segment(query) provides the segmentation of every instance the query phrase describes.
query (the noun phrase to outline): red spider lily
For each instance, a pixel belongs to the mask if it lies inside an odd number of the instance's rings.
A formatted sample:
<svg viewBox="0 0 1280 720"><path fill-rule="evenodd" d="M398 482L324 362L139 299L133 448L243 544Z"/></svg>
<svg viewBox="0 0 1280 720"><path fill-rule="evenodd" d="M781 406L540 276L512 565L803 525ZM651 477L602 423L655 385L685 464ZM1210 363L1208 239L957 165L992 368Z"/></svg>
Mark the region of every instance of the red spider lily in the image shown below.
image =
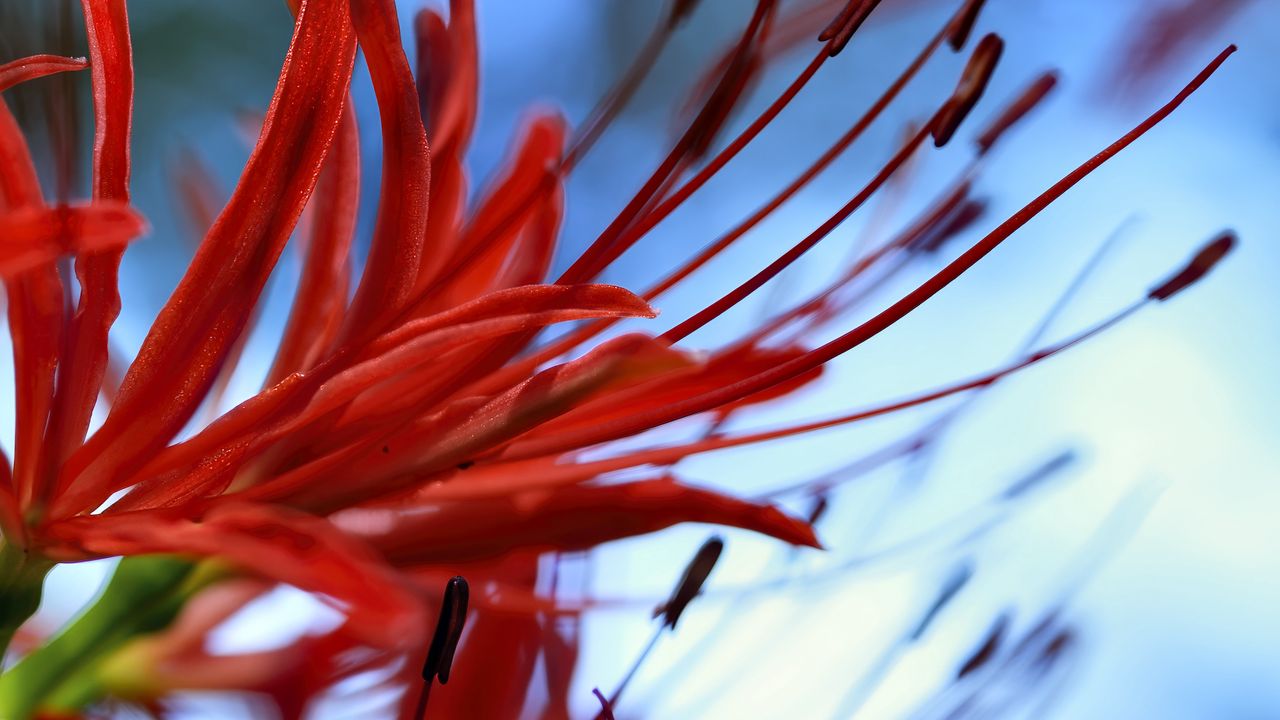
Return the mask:
<svg viewBox="0 0 1280 720"><path fill-rule="evenodd" d="M930 139L944 146L978 102L1004 45L994 34L980 39L956 90L862 190L811 233L742 285L660 335L634 333L587 345L614 320L657 316L650 303L763 220L858 139L946 40L962 49L982 3L965 1L896 82L813 167L754 215L642 296L593 281L757 137L874 12L877 1L830 3L815 59L755 121L713 155L727 120L785 34L814 20L812 11L780 16L772 0L761 0L665 160L618 216L559 278L547 282L562 213L564 179L631 94L627 78L576 136L551 113L528 119L502 172L479 197L469 197L464 164L476 116L477 42L471 0L451 0L448 22L429 10L417 16L417 77L404 53L392 0L299 2L292 44L254 150L233 194L211 223L182 282L160 312L96 431L87 433L107 373L109 329L120 309L116 275L124 245L144 228L129 206L129 139L133 80L125 0L84 0L95 106L93 199L84 205L46 205L18 127L0 104L0 271L5 276L17 372L17 439L0 485L0 529L22 568L116 556L173 554L207 559L330 597L347 611L348 625L317 642L324 651L288 651L226 663L204 656L194 640L265 586L219 584L187 605L178 624L117 656L107 673L119 691L147 697L174 688L265 687L298 713L309 696L361 665L335 663L337 652L363 643L394 653L425 653L429 606L416 585L460 572L484 589L457 656L457 680L432 703L446 717L516 717L540 656L545 660L551 708L563 708L576 653L575 631L559 633L521 606L538 578L538 553L579 550L689 521L755 530L795 545L819 547L811 526L773 507L687 486L667 467L691 454L842 425L984 386L1088 339L1138 307L985 375L889 404L803 425L588 459L582 455L671 422L708 413L718 420L815 380L824 364L875 336L936 294L1093 170L1163 120L1225 61L1227 50L1169 104L1041 195L886 310L821 346L773 342L784 328L800 339L838 315L841 294L883 257L916 255L957 230L974 167L915 228L872 252L827 290L759 332L704 354L676 346L792 265L868 201ZM308 215L302 276L265 388L181 442L174 442L234 366L268 278L305 211ZM381 114L383 171L376 224L361 278L353 283L349 260L359 203L359 139L348 93L358 47L368 63ZM0 86L85 66L72 59L37 57L0 67ZM980 155L1048 92L1041 79L979 136ZM1212 252L1142 301L1163 300L1207 270ZM75 256L79 305L69 313L58 258ZM538 332L555 323L593 321L546 347L533 344ZM674 31L694 3L676 2L658 37ZM651 478L613 482L609 472L653 466ZM127 668L150 667L148 685Z"/></svg>

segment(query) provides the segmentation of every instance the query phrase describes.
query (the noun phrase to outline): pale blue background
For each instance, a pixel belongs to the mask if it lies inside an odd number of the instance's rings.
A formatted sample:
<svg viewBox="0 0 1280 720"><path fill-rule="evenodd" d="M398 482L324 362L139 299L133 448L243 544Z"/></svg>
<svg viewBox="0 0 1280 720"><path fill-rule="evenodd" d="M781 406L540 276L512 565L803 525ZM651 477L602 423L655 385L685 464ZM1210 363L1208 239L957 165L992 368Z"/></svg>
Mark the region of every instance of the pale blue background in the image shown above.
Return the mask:
<svg viewBox="0 0 1280 720"><path fill-rule="evenodd" d="M1002 32L1009 46L979 119L1041 69L1060 67L1065 81L1053 103L1001 150L980 184L994 204L979 229L989 228L1158 105L1229 40L1242 50L1180 113L1044 214L983 264L898 326L841 360L822 384L795 401L739 420L742 428L830 414L966 376L1002 362L1103 238L1130 216L1138 220L1056 327L1066 334L1128 302L1223 226L1241 232L1241 251L1202 286L1082 348L1000 386L950 437L929 481L886 519L869 547L886 547L955 516L969 516L1006 483L1066 446L1081 449L1085 461L962 554L937 548L890 559L833 583L795 583L736 609L738 623L672 681L664 669L697 644L727 606L715 598L697 604L633 685L620 717L827 717L848 685L930 597L956 557L976 557L978 576L917 651L906 655L867 707L866 717L898 717L934 691L1003 608L1014 608L1024 626L1059 596L1092 532L1125 497L1143 506L1070 605L1086 651L1050 715L1059 718L1259 718L1280 716L1277 530L1280 333L1276 325L1280 170L1280 80L1276 73L1280 7L1261 0L1148 89L1117 96L1106 91L1125 59L1116 50L1147 2L991 0L980 29ZM237 1L224 3L134 3L140 68L136 187L155 231L131 250L123 272L126 311L115 333L122 346L134 348L180 273L192 243L165 170L180 145L195 146L229 188L247 151L231 123L234 108L264 106L290 30L282 4ZM949 12L950 3L886 0L886 9L756 145L610 273L608 279L637 289L750 211L844 130ZM658 3L480 0L484 94L473 169L480 178L495 165L524 107L551 102L580 119L617 73L655 17ZM733 32L749 1L709 0L635 104L571 183L565 247L580 249L624 202L665 150L670 109L695 65ZM830 214L886 158L904 123L924 117L948 92L962 59L941 56L848 158L704 274L660 303L666 315L648 327L659 331L729 288ZM793 482L857 456L935 412L931 410L781 444L696 458L679 467L692 480L748 492ZM596 589L607 596L664 594L707 529L683 528L605 548L596 571ZM576 693L581 714L594 711L591 687L611 688L651 632L645 611L594 615ZM858 552L869 518L880 514L901 467L891 467L842 497L822 531L832 552L804 555L791 572L812 573ZM711 345L757 320L768 302L804 296L844 254L862 220L857 217L786 279L689 342ZM776 547L756 538L730 534L729 549L711 587L739 587L783 573ZM290 256L277 280L249 360L265 364L286 311L296 265ZM92 569L60 572L50 594L51 616L65 616L92 588ZM958 143L921 164L915 208L967 158ZM376 193L376 110L364 78L357 85L368 161L366 192ZM797 69L808 49L776 68L750 105L758 110ZM8 401L1 430L7 444L13 430ZM923 266L891 292L900 292L931 269ZM259 379L245 376L238 391L250 392Z"/></svg>

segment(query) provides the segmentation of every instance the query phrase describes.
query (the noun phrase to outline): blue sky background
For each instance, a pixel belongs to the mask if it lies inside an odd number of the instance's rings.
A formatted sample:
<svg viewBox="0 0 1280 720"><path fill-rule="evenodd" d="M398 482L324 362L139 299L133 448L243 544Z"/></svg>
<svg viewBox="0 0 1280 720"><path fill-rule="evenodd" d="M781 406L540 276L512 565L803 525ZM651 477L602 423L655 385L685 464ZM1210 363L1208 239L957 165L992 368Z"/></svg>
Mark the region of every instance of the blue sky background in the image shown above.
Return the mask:
<svg viewBox="0 0 1280 720"><path fill-rule="evenodd" d="M792 563L771 543L733 533L710 593L659 648L628 694L624 717L829 717L854 680L919 612L957 561L975 562L976 578L918 647L902 655L859 717L901 717L941 685L998 614L1010 610L1022 629L1065 595L1084 650L1047 717L1259 718L1280 715L1280 689L1276 685L1280 561L1275 553L1280 490L1277 298L1280 158L1280 78L1275 73L1280 7L1261 1L1201 42L1183 61L1143 90L1111 91L1125 61L1118 47L1149 2L990 0L979 29L1003 34L1007 54L975 119L981 121L1039 71L1057 67L1064 77L1060 94L997 153L979 184L992 210L964 240L971 241L1149 113L1229 41L1242 49L1177 115L1047 211L996 253L901 324L837 362L819 386L735 423L753 428L840 412L968 376L1004 362L1099 244L1124 223L1118 246L1054 327L1058 338L1133 300L1222 227L1239 230L1241 250L1203 285L1084 346L996 387L950 436L922 487L895 495L904 468L892 465L839 497L822 531L831 552L803 554ZM247 152L232 123L235 109L265 107L289 32L287 13L275 4L230 0L223 4L174 2L135 9L140 78L136 187L155 231L129 252L123 273L125 308L115 339L133 349L179 276L193 243L166 171L180 147L195 148L230 189ZM950 12L950 3L888 0L864 32L742 157L609 273L607 279L636 289L745 215L803 168L863 110ZM571 120L582 118L655 21L657 4L552 0L528 4L480 0L483 99L472 170L479 179L495 166L522 113L532 104L559 105ZM734 32L751 2L707 0L637 101L571 182L562 265L609 220L664 152L673 108L694 68ZM704 273L660 303L664 317L634 328L659 331L732 287L823 220L887 158L905 123L925 118L950 90L964 58L941 55L846 159ZM694 458L678 468L691 481L751 493L835 468L939 412L934 408L788 442ZM708 529L688 526L601 550L592 581L602 595L647 597L664 595ZM943 527L964 529L1007 483L1067 447L1083 457L1072 471L1030 497L979 539L957 545L952 537L832 577L830 568ZM652 631L644 607L592 616L581 672L580 712L592 712L591 687L611 688ZM868 215L862 212L770 290L688 341L693 346L720 342L831 275ZM248 357L264 369L287 309L296 267L290 256L282 267ZM968 159L964 142L923 159L900 223ZM49 595L50 616L66 615L91 592L100 567L60 571ZM376 193L376 109L364 78L356 84L367 158L366 193ZM775 67L737 122L743 126L807 60L807 49ZM925 264L876 296L877 309L937 268ZM786 586L733 601L737 589L786 575ZM261 379L245 374L237 392L249 393ZM2 415L0 438L12 438L12 416ZM1106 552L1089 549L1101 526Z"/></svg>

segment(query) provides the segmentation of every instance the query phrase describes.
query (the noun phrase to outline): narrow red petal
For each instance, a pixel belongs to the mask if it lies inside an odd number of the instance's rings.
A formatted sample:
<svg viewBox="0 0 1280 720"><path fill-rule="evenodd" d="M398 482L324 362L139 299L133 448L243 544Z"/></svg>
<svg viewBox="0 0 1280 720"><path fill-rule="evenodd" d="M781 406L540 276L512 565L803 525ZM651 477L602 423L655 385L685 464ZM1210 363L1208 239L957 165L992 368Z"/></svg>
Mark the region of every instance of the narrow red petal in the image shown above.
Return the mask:
<svg viewBox="0 0 1280 720"><path fill-rule="evenodd" d="M415 321L369 344L361 362L344 367L340 373L324 366L306 376L296 374L232 410L192 439L163 450L131 479L124 479L116 490L142 479L142 484L120 505L125 508L165 505L225 487L231 476L253 453L284 437L313 437L308 428L361 396L376 392L379 384L403 373L407 388L390 387L392 398L409 394L415 386L422 385L434 371L427 359L436 360L451 348L545 326L549 323L613 315L652 316L652 310L632 293L612 286L535 286L496 293L440 315ZM395 414L387 414L387 426L396 428L401 422ZM319 437L329 450L334 449L331 436ZM372 406L386 413L385 402L374 400Z"/></svg>
<svg viewBox="0 0 1280 720"><path fill-rule="evenodd" d="M428 289L429 304L420 299L415 313L453 306L503 286L502 275L512 263L528 256L533 248L523 246L526 224L549 210L554 213L562 201L558 181L547 191L539 192L548 168L558 163L563 151L568 128L559 114L539 114L527 122L503 173L473 210L457 246L467 254L455 258ZM541 238L535 233L532 237L535 246ZM534 265L542 264L540 260L533 260ZM538 255L546 255L544 248Z"/></svg>
<svg viewBox="0 0 1280 720"><path fill-rule="evenodd" d="M354 112L349 100L347 109L312 202L316 215L291 313L272 368L266 380L268 386L275 384L291 373L307 370L319 361L336 337L347 308L348 288L350 284L350 253L359 208L360 164L358 129Z"/></svg>
<svg viewBox="0 0 1280 720"><path fill-rule="evenodd" d="M429 423L397 432L381 444L388 452L378 452L370 446L370 458L360 464L361 481L357 483L328 482L299 487L297 479L281 478L276 487L261 488L273 497L284 487L292 488L289 502L316 512L330 511L414 485L415 479L466 462L612 388L636 383L690 363L685 355L642 335L627 335L605 343L582 358L546 370L458 419L449 419L448 424Z"/></svg>
<svg viewBox="0 0 1280 720"><path fill-rule="evenodd" d="M15 376L24 379L14 388L16 425L13 476L14 493L21 508L28 507L43 485L39 465L41 448L55 385L55 373L62 339L64 298L62 282L56 268L50 263L44 263L6 279L9 328L13 346ZM10 212L41 211L44 204L39 182L26 141L5 102L0 97L0 209Z"/></svg>
<svg viewBox="0 0 1280 720"><path fill-rule="evenodd" d="M21 83L59 73L83 70L89 66L84 58L70 58L54 55L36 55L22 58L0 65L0 93L8 90Z"/></svg>
<svg viewBox="0 0 1280 720"><path fill-rule="evenodd" d="M383 145L382 185L377 224L362 278L351 304L338 343L357 345L386 330L390 321L396 318L416 285L427 221L431 162L427 139L418 104L417 91L409 64L402 48L396 11L393 0L351 0L351 14L366 58L381 113Z"/></svg>
<svg viewBox="0 0 1280 720"><path fill-rule="evenodd" d="M50 420L45 452L46 471L54 477L62 463L84 439L103 380L108 359L108 333L120 310L118 271L124 248L117 247L83 253L77 257L76 271L80 286L79 304L72 317L66 349L58 373L58 390ZM134 75L126 0L82 0L89 43L95 114L95 141L93 159L93 199L129 203L130 153Z"/></svg>
<svg viewBox="0 0 1280 720"><path fill-rule="evenodd" d="M574 485L543 492L517 493L484 501L474 500L417 507L401 510L357 509L341 512L333 519L340 527L365 539L395 564L452 564L498 557L517 549L542 552L584 550L615 540L650 533L684 522L699 522L732 526L765 534L795 545L819 547L812 529L805 522L787 516L774 507L756 504L676 483L671 477L609 485Z"/></svg>
<svg viewBox="0 0 1280 720"><path fill-rule="evenodd" d="M0 448L0 532L3 536L6 543L11 543L19 547L25 547L26 541L25 525L22 519L21 511L13 484L12 468L8 456Z"/></svg>
<svg viewBox="0 0 1280 720"><path fill-rule="evenodd" d="M384 647L415 646L421 642L422 628L419 602L375 555L324 520L272 507L243 504L224 504L193 520L173 511L152 511L69 519L46 526L49 557L70 559L148 554L179 554L223 559L262 576L332 598L343 605L354 628L369 642Z"/></svg>
<svg viewBox="0 0 1280 720"><path fill-rule="evenodd" d="M261 136L233 196L202 245L185 276L152 327L102 428L67 462L59 481L58 511L69 514L90 509L104 501L119 476L137 467L178 432L201 402L225 358L247 322L260 293L310 194L341 119L354 61L355 38L344 3L304 2L289 53Z"/></svg>

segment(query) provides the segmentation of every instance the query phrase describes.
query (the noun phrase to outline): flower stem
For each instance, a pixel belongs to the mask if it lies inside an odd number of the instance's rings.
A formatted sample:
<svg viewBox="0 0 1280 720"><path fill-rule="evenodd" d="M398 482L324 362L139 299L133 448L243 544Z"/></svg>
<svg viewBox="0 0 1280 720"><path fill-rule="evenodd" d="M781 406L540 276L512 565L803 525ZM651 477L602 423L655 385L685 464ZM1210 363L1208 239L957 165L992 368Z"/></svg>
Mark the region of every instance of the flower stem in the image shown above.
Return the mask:
<svg viewBox="0 0 1280 720"><path fill-rule="evenodd" d="M190 596L189 580L202 573L196 572L197 565L187 560L166 556L144 556L122 560L100 598L82 615L53 640L26 657L0 678L0 717L16 720L30 717L52 698L67 698L69 690L83 705L97 699L95 676L100 661L132 637L168 626Z"/></svg>
<svg viewBox="0 0 1280 720"><path fill-rule="evenodd" d="M6 542L0 548L0 659L4 656L9 644L21 625L35 613L40 603L44 580L52 564L42 558L32 555L25 549Z"/></svg>

